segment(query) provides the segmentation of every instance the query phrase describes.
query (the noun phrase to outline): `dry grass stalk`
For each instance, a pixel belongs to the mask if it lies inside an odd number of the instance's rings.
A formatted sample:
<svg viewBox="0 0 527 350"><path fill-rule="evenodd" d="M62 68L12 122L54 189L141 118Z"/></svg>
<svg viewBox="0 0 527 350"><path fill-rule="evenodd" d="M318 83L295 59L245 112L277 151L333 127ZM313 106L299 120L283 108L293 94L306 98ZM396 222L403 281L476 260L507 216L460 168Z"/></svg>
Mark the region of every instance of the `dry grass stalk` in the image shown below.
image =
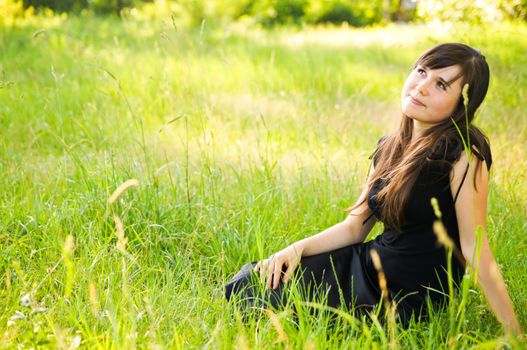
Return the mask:
<svg viewBox="0 0 527 350"><path fill-rule="evenodd" d="M94 315L98 315L100 309L100 305L96 294L96 287L94 282L90 282L89 287L89 298L92 308Z"/></svg>
<svg viewBox="0 0 527 350"><path fill-rule="evenodd" d="M236 337L235 342L235 348L243 350L250 349L249 345L246 338L242 332L239 332Z"/></svg>
<svg viewBox="0 0 527 350"><path fill-rule="evenodd" d="M125 237L124 229L124 225L122 221L119 217L115 215L113 218L116 225L116 235L118 239L116 246L117 249L124 254L126 253L125 247L128 241L128 237Z"/></svg>
<svg viewBox="0 0 527 350"><path fill-rule="evenodd" d="M460 263L464 264L465 261L463 256L460 251L455 244L448 234L442 222L436 219L433 224L433 230L437 238L441 245L442 245L453 253L456 258Z"/></svg>
<svg viewBox="0 0 527 350"><path fill-rule="evenodd" d="M441 221L437 220L433 222L433 228L434 232L436 235L439 242L446 248L454 250L456 247L454 243L450 237L447 233L446 229Z"/></svg>
<svg viewBox="0 0 527 350"><path fill-rule="evenodd" d="M387 311L388 326L389 326L390 349L397 349L398 347L396 330L396 326L397 310L395 301L391 301L390 307Z"/></svg>
<svg viewBox="0 0 527 350"><path fill-rule="evenodd" d="M442 213L441 213L437 199L438 198L432 197L431 200L431 204L433 208L435 216L440 220L442 217Z"/></svg>
<svg viewBox="0 0 527 350"><path fill-rule="evenodd" d="M9 290L11 287L11 272L10 267L7 267L5 271L5 280L6 290Z"/></svg>
<svg viewBox="0 0 527 350"><path fill-rule="evenodd" d="M223 326L221 317L216 323L216 324L207 343L205 347L208 347L208 345L213 344L216 339L218 335L218 334Z"/></svg>
<svg viewBox="0 0 527 350"><path fill-rule="evenodd" d="M480 224L476 228L476 243L474 249L474 253L472 261L468 264L467 264L469 271L473 277L473 282L477 283L479 275L479 265L481 253L482 246L483 232L483 228Z"/></svg>
<svg viewBox="0 0 527 350"><path fill-rule="evenodd" d="M40 30L36 30L32 35L32 38L35 38L42 34L46 33L48 31L45 29L38 29Z"/></svg>
<svg viewBox="0 0 527 350"><path fill-rule="evenodd" d="M463 87L462 91L462 95L464 100L463 101L465 108L468 108L469 99L468 97L468 93L469 85L467 82Z"/></svg>
<svg viewBox="0 0 527 350"><path fill-rule="evenodd" d="M289 342L287 335L284 330L280 322L279 318L273 311L269 309L265 309L265 311L270 319L271 322L278 334L278 337L277 342L284 342L285 344L286 349L290 349Z"/></svg>
<svg viewBox="0 0 527 350"><path fill-rule="evenodd" d="M312 342L314 341L308 340L304 345L303 350L316 350L316 347L314 343Z"/></svg>
<svg viewBox="0 0 527 350"><path fill-rule="evenodd" d="M73 287L73 283L74 271L73 273L74 265L72 259L73 253L75 248L74 239L72 235L68 235L64 244L63 249L63 260L66 267L67 274L66 275L65 291L64 292L66 297L70 296Z"/></svg>
<svg viewBox="0 0 527 350"><path fill-rule="evenodd" d="M396 307L396 303L394 301L390 302L388 296L387 280L383 270L381 261L380 257L378 253L374 248L370 252L374 266L378 274L379 285L382 293L383 300L386 320L387 320L389 337L390 340L389 345L389 349L397 349L398 347L396 335L396 323L395 321L397 317Z"/></svg>
<svg viewBox="0 0 527 350"><path fill-rule="evenodd" d="M375 249L372 249L370 252L374 266L378 274L379 285L381 289L382 295L383 298L387 306L388 304L389 306L388 294L387 283L385 275L383 271L381 262L380 257Z"/></svg>
<svg viewBox="0 0 527 350"><path fill-rule="evenodd" d="M109 204L113 204L121 195L124 192L130 187L134 187L139 185L139 181L135 179L129 179L119 186L112 194L109 198Z"/></svg>
<svg viewBox="0 0 527 350"><path fill-rule="evenodd" d="M435 216L437 217L433 224L433 230L440 244L449 250L451 250L456 258L460 263L464 264L464 259L461 253L454 242L448 234L446 229L442 221L441 222L442 214L437 200L434 196L431 199L431 204L433 208Z"/></svg>
<svg viewBox="0 0 527 350"><path fill-rule="evenodd" d="M74 239L72 235L68 235L65 242L63 249L63 255L64 259L68 259L71 258L72 255L75 247L74 244Z"/></svg>

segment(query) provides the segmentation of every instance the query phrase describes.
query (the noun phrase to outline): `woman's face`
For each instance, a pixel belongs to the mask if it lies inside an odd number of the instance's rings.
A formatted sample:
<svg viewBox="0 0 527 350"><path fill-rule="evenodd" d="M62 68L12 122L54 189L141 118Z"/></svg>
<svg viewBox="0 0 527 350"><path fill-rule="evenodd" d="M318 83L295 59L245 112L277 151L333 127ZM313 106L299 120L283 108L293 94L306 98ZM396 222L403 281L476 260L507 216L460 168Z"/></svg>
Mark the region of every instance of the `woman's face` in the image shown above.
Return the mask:
<svg viewBox="0 0 527 350"><path fill-rule="evenodd" d="M461 95L462 87L462 79L460 78L449 84L450 81L459 74L461 69L459 65L456 65L438 69L430 69L417 65L408 77L402 90L402 113L414 120L414 126L420 129L425 129L430 127L443 121L453 113Z"/></svg>

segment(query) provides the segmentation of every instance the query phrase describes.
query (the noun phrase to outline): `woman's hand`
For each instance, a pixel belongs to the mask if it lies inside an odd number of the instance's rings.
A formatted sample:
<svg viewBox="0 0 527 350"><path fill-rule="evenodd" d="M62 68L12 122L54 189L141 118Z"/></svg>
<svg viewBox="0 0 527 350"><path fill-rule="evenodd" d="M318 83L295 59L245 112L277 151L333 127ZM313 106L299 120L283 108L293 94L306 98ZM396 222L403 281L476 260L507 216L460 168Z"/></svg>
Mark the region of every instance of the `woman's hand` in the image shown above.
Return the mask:
<svg viewBox="0 0 527 350"><path fill-rule="evenodd" d="M254 268L254 271L259 272L261 279L267 278L266 283L267 287L275 289L278 287L283 265L285 265L287 269L283 277L283 283L286 283L292 276L299 264L301 259L303 249L297 244L292 244L286 248L257 263Z"/></svg>

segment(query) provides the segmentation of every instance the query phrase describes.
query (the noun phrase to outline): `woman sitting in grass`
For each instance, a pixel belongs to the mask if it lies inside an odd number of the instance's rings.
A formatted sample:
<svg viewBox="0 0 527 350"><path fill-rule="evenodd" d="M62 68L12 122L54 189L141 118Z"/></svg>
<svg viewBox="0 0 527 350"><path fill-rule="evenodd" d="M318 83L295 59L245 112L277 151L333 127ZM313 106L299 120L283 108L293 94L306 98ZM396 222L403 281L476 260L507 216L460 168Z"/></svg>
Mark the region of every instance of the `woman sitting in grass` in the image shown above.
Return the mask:
<svg viewBox="0 0 527 350"><path fill-rule="evenodd" d="M455 285L460 283L467 264L477 274L479 283L493 311L506 329L522 334L509 296L486 237L486 219L489 171L492 163L491 151L486 136L472 124L476 111L486 95L489 83L489 68L484 56L478 51L464 44L446 43L428 50L416 62L402 89L402 117L398 131L380 139L374 152L372 168L361 195L345 220L315 235L296 242L266 259L245 265L226 287L226 299L236 296L253 305L283 306L287 301L290 290L288 283L296 273L295 284L310 300L320 300L332 307L343 305L359 310L370 310L387 297L396 303L398 317L405 323L413 316L419 318L427 315L427 296L433 303L444 304L449 294L449 269ZM384 232L373 240L363 242L378 219L384 223ZM258 286L258 274L268 288L264 293Z"/></svg>

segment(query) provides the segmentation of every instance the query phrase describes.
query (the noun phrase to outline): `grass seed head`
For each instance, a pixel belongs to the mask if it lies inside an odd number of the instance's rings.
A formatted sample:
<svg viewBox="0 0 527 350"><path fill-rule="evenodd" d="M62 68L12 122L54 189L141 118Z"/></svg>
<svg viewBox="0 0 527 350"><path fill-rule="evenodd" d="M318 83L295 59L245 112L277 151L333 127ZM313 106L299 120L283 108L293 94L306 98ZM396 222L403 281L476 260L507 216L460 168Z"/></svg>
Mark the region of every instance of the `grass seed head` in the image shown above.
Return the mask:
<svg viewBox="0 0 527 350"><path fill-rule="evenodd" d="M447 233L446 229L443 224L440 220L435 220L433 224L433 230L439 242L445 247L449 249L455 249L455 244Z"/></svg>
<svg viewBox="0 0 527 350"><path fill-rule="evenodd" d="M378 273L379 285L381 289L384 298L388 297L387 283L385 275L383 271L382 265L381 262L380 257L375 249L371 249L370 253L374 266Z"/></svg>
<svg viewBox="0 0 527 350"><path fill-rule="evenodd" d="M464 85L462 90L463 102L465 106L465 108L468 108L469 99L468 97L468 93L469 85L468 83Z"/></svg>
<svg viewBox="0 0 527 350"><path fill-rule="evenodd" d="M7 267L5 270L5 284L6 290L9 290L11 287L11 272L10 267Z"/></svg>
<svg viewBox="0 0 527 350"><path fill-rule="evenodd" d="M97 296L96 291L96 287L94 282L90 282L89 287L89 298L92 308L93 313L96 315L98 315L99 314L100 306Z"/></svg>
<svg viewBox="0 0 527 350"><path fill-rule="evenodd" d="M128 241L128 237L125 237L124 229L124 225L122 221L118 216L114 216L114 221L116 225L116 235L118 239L116 246L119 251L123 253L127 253L126 252L125 248Z"/></svg>
<svg viewBox="0 0 527 350"><path fill-rule="evenodd" d="M278 333L278 337L277 342L284 342L288 344L288 338L278 317L274 312L269 309L265 309L265 311L270 319L273 326L277 332ZM286 348L289 348L288 347L286 344Z"/></svg>
<svg viewBox="0 0 527 350"><path fill-rule="evenodd" d="M442 217L442 213L440 210L437 198L433 197L431 199L431 204L433 208L435 216L438 218L436 219L441 219Z"/></svg>
<svg viewBox="0 0 527 350"><path fill-rule="evenodd" d="M74 264L72 258L75 247L74 244L74 239L72 235L68 235L64 244L63 249L63 261L65 265L66 269L66 279L64 291L64 295L67 299L70 295L73 287L74 271Z"/></svg>
<svg viewBox="0 0 527 350"><path fill-rule="evenodd" d="M125 192L128 188L137 186L139 185L139 181L135 179L129 179L119 186L112 194L109 198L109 204L113 204L121 195L121 194Z"/></svg>
<svg viewBox="0 0 527 350"><path fill-rule="evenodd" d="M72 235L68 235L64 244L63 249L63 257L66 259L70 259L73 253L75 247L74 244L74 239Z"/></svg>
<svg viewBox="0 0 527 350"><path fill-rule="evenodd" d="M446 229L443 223L439 220L435 220L433 224L433 230L436 236L439 243L447 249L452 252L455 258L463 265L466 263L465 259L462 253L448 234Z"/></svg>
<svg viewBox="0 0 527 350"><path fill-rule="evenodd" d="M243 350L250 349L250 347L246 338L242 332L239 332L236 337L235 340L235 348L238 349Z"/></svg>

